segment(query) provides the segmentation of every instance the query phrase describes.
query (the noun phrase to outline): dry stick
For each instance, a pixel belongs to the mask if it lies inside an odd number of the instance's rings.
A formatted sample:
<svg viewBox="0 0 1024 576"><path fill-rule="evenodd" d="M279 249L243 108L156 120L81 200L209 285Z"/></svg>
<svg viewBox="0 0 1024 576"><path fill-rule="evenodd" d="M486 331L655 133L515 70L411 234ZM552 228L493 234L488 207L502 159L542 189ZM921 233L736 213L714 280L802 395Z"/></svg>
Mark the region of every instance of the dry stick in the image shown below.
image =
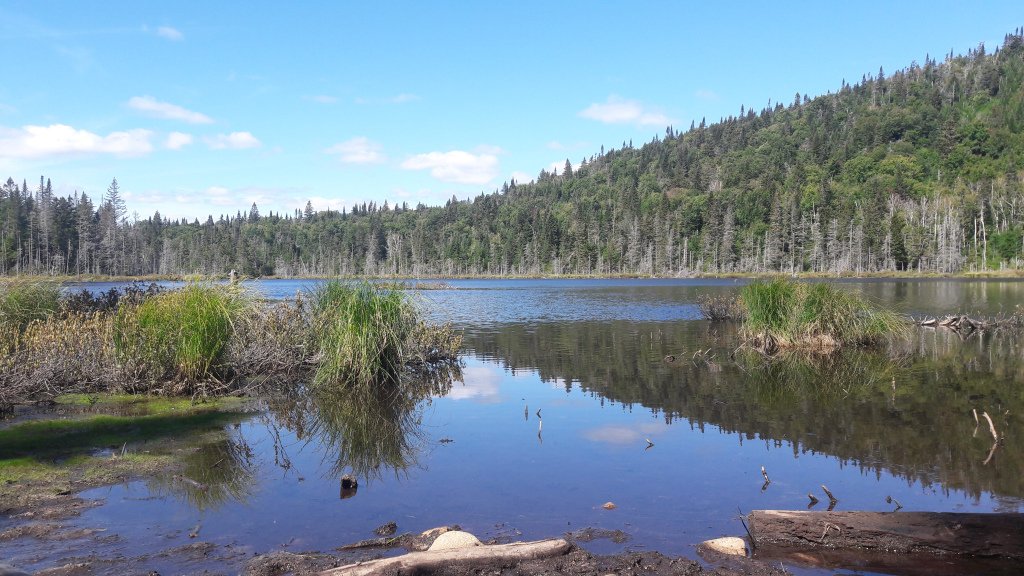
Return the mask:
<svg viewBox="0 0 1024 576"><path fill-rule="evenodd" d="M743 514L741 508L737 507L739 514L739 518L744 528L747 533L750 540L752 550L756 549L756 542L754 537L747 525L745 521L745 517Z"/></svg>
<svg viewBox="0 0 1024 576"><path fill-rule="evenodd" d="M999 442L999 437L993 422L991 418L987 413L983 411L982 414L989 424L990 430L992 434L995 441Z"/></svg>
<svg viewBox="0 0 1024 576"><path fill-rule="evenodd" d="M838 501L829 489L823 484L822 483L821 487L830 500L830 503L834 504Z"/></svg>
<svg viewBox="0 0 1024 576"><path fill-rule="evenodd" d="M976 425L979 425L980 422L979 421L978 415L976 409L972 408L972 412Z"/></svg>
<svg viewBox="0 0 1024 576"><path fill-rule="evenodd" d="M764 466L762 464L761 469L761 471L764 478L766 484L770 483L771 481L768 475Z"/></svg>
<svg viewBox="0 0 1024 576"><path fill-rule="evenodd" d="M816 505L819 501L819 499L809 492L807 495L810 501L810 506Z"/></svg>
<svg viewBox="0 0 1024 576"><path fill-rule="evenodd" d="M894 498L893 499L890 495L886 497L886 502L891 504L895 504L896 506L895 511L902 509L902 506L900 502Z"/></svg>

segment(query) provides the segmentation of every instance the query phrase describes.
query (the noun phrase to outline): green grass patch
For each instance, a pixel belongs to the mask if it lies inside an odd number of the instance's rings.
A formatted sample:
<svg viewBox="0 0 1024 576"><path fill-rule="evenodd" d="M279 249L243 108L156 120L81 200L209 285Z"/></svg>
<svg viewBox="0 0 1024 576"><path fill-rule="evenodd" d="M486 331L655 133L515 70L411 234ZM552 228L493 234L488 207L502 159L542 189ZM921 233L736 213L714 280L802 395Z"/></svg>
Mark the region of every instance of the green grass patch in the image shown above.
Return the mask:
<svg viewBox="0 0 1024 576"><path fill-rule="evenodd" d="M10 280L0 283L0 350L7 352L16 348L23 332L33 322L41 322L51 317L58 309L61 295L59 284L49 281Z"/></svg>
<svg viewBox="0 0 1024 576"><path fill-rule="evenodd" d="M139 363L154 380L168 380L190 384L223 376L226 368L222 361L224 353L233 335L235 320L251 306L251 301L235 288L202 284L190 284L180 289L148 298L137 306L120 307L116 316L114 338L115 349L123 361Z"/></svg>
<svg viewBox="0 0 1024 576"><path fill-rule="evenodd" d="M92 394L81 393L60 395L53 401L59 405L89 411L100 412L117 415L163 415L201 410L209 410L230 411L240 409L246 401L236 397L216 397L205 399L199 403L189 398L182 397L149 396L134 394L120 394L102 393Z"/></svg>
<svg viewBox="0 0 1024 576"><path fill-rule="evenodd" d="M108 447L118 447L165 438L181 437L203 431L220 428L239 419L240 414L210 409L202 409L180 414L166 414L135 417L107 415L98 415L81 418L30 421L13 425L0 431L0 462L28 457L40 460L63 458Z"/></svg>
<svg viewBox="0 0 1024 576"><path fill-rule="evenodd" d="M743 288L740 295L740 302L745 313L742 332L748 343L764 352L773 353L781 349L796 348L827 352L849 345L861 346L885 343L908 337L911 325L905 318L894 312L877 307L861 296L841 289L827 283L800 283L787 278L777 277L767 280L758 280Z"/></svg>
<svg viewBox="0 0 1024 576"><path fill-rule="evenodd" d="M312 381L318 387L336 387L340 385L365 386L387 383L397 383L401 375L404 354L409 338L417 324L416 314L407 296L401 291L383 289L368 283L354 284L331 281L320 286L312 295L313 328L318 365Z"/></svg>

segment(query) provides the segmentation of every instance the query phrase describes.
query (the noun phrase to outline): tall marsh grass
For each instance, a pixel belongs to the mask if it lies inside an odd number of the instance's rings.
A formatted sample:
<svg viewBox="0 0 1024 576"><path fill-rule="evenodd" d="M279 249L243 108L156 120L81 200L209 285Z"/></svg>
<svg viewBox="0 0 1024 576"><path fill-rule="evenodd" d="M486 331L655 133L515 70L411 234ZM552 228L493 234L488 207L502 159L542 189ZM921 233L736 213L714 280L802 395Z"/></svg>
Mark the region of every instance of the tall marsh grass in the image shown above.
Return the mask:
<svg viewBox="0 0 1024 576"><path fill-rule="evenodd" d="M313 332L318 363L313 382L318 387L349 384L361 387L399 382L409 338L417 324L417 314L404 292L384 289L368 283L354 284L331 281L322 285L312 294Z"/></svg>
<svg viewBox="0 0 1024 576"><path fill-rule="evenodd" d="M908 337L911 326L905 318L894 312L878 308L860 296L826 283L799 283L787 278L778 277L766 281L758 280L743 288L739 297L746 315L742 330L747 341L754 347L768 353L787 348L798 348L828 352L848 345L859 346L883 343Z"/></svg>
<svg viewBox="0 0 1024 576"><path fill-rule="evenodd" d="M52 315L58 310L61 294L60 285L54 282L15 281L0 283L0 324L8 326L17 331L23 331L31 322L44 320Z"/></svg>
<svg viewBox="0 0 1024 576"><path fill-rule="evenodd" d="M66 392L114 392L213 395L270 385L292 387L311 380L322 390L351 392L355 389L381 388L384 392L399 393L406 376L437 374L442 366L456 364L462 337L448 327L424 323L406 292L359 284L329 282L309 298L298 295L294 301L262 302L235 285L192 283L176 290L128 289L95 297L78 294L61 297L57 285L10 285L0 288L0 411L19 403L51 399Z"/></svg>
<svg viewBox="0 0 1024 576"><path fill-rule="evenodd" d="M118 309L115 319L114 345L122 361L135 363L153 379L174 381L188 385L207 380L224 378L227 368L222 358L233 335L236 320L251 307L251 300L232 287L196 283L146 299L136 306L123 306Z"/></svg>

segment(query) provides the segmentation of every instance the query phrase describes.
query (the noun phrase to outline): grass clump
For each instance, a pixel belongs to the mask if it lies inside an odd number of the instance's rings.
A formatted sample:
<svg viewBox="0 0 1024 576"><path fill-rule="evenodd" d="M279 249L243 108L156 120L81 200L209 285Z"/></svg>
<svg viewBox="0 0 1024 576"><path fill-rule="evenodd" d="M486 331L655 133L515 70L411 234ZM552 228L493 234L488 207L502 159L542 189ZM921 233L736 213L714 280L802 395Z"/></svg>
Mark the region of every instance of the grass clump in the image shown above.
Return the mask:
<svg viewBox="0 0 1024 576"><path fill-rule="evenodd" d="M742 330L746 342L762 352L771 354L781 349L796 348L829 353L844 346L861 346L879 344L906 337L909 333L909 324L899 314L876 307L860 296L840 289L828 283L807 284L780 277L764 281L758 280L743 288L739 299L746 314Z"/></svg>
<svg viewBox="0 0 1024 576"><path fill-rule="evenodd" d="M154 380L166 380L180 383L186 386L204 381L217 380L225 376L227 367L223 361L224 352L233 335L235 320L248 309L249 303L242 293L230 287L201 284L190 284L180 289L156 295L135 306L121 306L115 316L114 345L120 359L124 362L133 364Z"/></svg>
<svg viewBox="0 0 1024 576"><path fill-rule="evenodd" d="M47 320L58 310L61 294L58 283L14 280L0 284L0 338L5 346L11 346L32 322Z"/></svg>
<svg viewBox="0 0 1024 576"><path fill-rule="evenodd" d="M331 280L321 286L312 294L313 332L318 363L312 382L319 387L346 383L356 386L368 386L384 383L397 383L400 377L409 338L416 327L417 317L412 305L402 291L383 289L367 283L353 285Z"/></svg>

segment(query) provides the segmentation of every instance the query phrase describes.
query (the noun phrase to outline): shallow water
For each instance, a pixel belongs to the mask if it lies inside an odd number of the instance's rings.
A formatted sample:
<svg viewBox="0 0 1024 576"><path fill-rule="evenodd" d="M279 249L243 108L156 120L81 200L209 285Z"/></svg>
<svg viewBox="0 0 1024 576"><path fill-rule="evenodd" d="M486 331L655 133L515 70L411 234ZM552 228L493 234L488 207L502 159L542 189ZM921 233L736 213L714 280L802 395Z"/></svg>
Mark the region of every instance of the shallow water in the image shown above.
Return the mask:
<svg viewBox="0 0 1024 576"><path fill-rule="evenodd" d="M640 548L693 556L695 544L710 537L743 534L738 510L806 508L810 491L828 506L820 485L828 485L843 510L893 510L887 495L913 511L1020 511L1024 506L1024 458L1018 434L1024 409L1024 350L1015 335L960 338L944 331L920 330L898 359L858 352L822 365L797 359L768 366L746 355L732 356L737 344L732 327L698 319L697 296L735 291L740 283L730 280L597 280L447 281L451 289L418 291L417 300L432 317L465 329L465 364L457 381L386 413L400 423L357 447L343 440L362 431L360 414L275 401L263 412L239 422L189 464L213 489L201 497L169 479L130 483L84 493L107 502L73 521L74 525L116 527L117 541L107 544L107 553L148 554L201 540L229 546L237 554L221 563L234 568L254 552L326 550L372 536L375 527L394 519L402 533L455 523L483 538L539 539L590 526L623 530L633 538L623 545L599 540L586 546L597 553ZM957 310L996 315L1024 302L1024 283L1004 281L876 281L841 283L906 313L936 315ZM86 553L73 545L32 555L16 542L0 543L0 556L24 568L38 569ZM251 287L270 298L289 298L313 283L283 280L254 283ZM1005 439L995 450L986 423L976 428L971 409L989 412ZM339 476L355 466L362 482L355 496L341 499ZM174 559L152 557L145 566L174 573ZM762 465L773 480L763 487Z"/></svg>

